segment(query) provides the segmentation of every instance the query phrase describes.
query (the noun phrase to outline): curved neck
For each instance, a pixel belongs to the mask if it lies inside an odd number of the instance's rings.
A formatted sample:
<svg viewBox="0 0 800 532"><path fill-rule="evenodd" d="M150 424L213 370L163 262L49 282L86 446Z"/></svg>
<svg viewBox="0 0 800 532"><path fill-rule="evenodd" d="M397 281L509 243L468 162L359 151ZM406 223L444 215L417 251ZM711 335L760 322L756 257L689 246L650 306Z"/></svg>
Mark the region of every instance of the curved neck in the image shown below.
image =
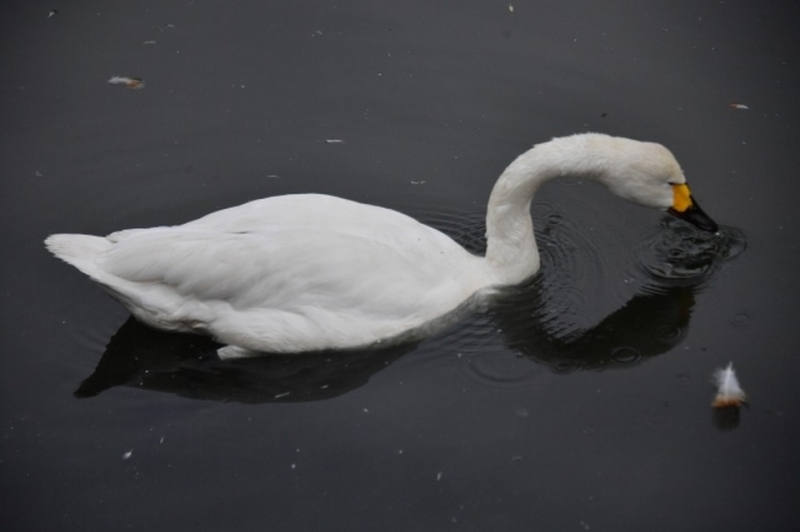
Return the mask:
<svg viewBox="0 0 800 532"><path fill-rule="evenodd" d="M604 135L584 134L559 138L535 146L512 162L500 176L492 191L489 199L486 222L487 228L487 244L486 261L490 285L507 285L519 283L538 271L540 262L530 210L532 199L540 186L551 179L565 175L578 176L595 179L602 178L605 158L598 150L597 143L606 144L610 138Z"/></svg>

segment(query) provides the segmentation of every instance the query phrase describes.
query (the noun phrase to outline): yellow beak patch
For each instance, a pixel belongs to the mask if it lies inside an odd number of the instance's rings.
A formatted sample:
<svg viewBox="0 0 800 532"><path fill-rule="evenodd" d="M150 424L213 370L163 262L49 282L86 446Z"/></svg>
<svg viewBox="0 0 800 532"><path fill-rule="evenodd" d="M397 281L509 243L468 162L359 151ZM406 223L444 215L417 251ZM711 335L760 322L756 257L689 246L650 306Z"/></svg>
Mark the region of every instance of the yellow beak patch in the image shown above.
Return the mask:
<svg viewBox="0 0 800 532"><path fill-rule="evenodd" d="M672 185L673 191L673 202L672 209L679 213L683 213L692 206L692 201L690 189L687 184L676 184Z"/></svg>

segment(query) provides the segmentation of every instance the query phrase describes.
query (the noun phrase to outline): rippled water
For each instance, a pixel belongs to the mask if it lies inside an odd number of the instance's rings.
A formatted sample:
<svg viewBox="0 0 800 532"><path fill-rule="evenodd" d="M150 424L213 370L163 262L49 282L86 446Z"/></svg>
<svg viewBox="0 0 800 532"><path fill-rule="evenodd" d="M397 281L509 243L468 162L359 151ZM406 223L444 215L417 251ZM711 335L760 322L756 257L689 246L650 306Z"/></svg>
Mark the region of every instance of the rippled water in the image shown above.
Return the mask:
<svg viewBox="0 0 800 532"><path fill-rule="evenodd" d="M721 227L719 232L715 234L699 231L678 220L665 218L659 226L653 229L652 234L646 236L639 250L637 264L645 274L660 282L696 282L703 278L709 278L720 268L725 261L735 258L746 249L746 237L741 230L731 227Z"/></svg>
<svg viewBox="0 0 800 532"><path fill-rule="evenodd" d="M798 337L795 331L800 253L796 210L797 38L798 9L793 6L710 1L622 3L362 2L82 2L59 5L10 0L0 6L0 228L4 254L0 266L0 422L0 521L7 530L475 530L792 530L798 495L796 477ZM210 339L157 332L142 326L81 275L46 254L41 241L53 231L104 234L123 228L179 223L259 197L306 192L327 193L397 209L445 231L475 253L483 252L485 202L496 177L513 158L536 142L580 131L596 131L662 142L675 153L701 205L722 227L718 235L703 234L667 215L628 204L595 185L568 176L541 189L532 208L542 260L541 274L463 315L428 339L386 350L221 362ZM711 373L732 361L751 403L736 411L713 411ZM144 89L106 83L114 75L143 78Z"/></svg>
<svg viewBox="0 0 800 532"><path fill-rule="evenodd" d="M558 212L556 206L541 201L533 207L537 240L543 267L538 275L522 285L505 290L490 302L482 312L451 328L449 332L430 343L428 351L434 353L445 347L457 350L457 358L466 358L465 372L476 383L498 388L523 386L534 381L544 365L559 373L585 369L604 369L634 365L643 359L666 352L685 337L696 293L716 270L745 250L745 236L739 229L724 227L716 234L706 233L667 215L643 236L631 259L641 278L625 277L616 293L606 293L603 297L621 307L597 323L592 323L587 315L589 289L611 275L615 267L609 254L603 253L592 231L580 228L580 219L572 219ZM414 212L421 220L442 230L474 253L485 252L484 213L428 212ZM510 347L516 352L514 357L498 356L498 352ZM539 362L535 367L527 363L527 358ZM446 363L433 354L434 363Z"/></svg>

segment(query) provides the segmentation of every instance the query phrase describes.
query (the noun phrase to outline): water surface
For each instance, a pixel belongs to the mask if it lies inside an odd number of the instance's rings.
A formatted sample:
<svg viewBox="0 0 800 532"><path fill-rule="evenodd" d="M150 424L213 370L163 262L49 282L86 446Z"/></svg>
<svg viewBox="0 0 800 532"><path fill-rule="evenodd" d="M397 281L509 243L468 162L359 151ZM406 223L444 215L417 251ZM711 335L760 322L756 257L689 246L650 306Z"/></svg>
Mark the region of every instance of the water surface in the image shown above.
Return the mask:
<svg viewBox="0 0 800 532"><path fill-rule="evenodd" d="M0 13L0 104L1 350L0 518L8 530L716 530L791 529L798 492L798 338L797 155L797 8L737 2L511 2L360 2L263 2L250 5L168 0L160 2L3 3ZM570 178L544 187L532 208L544 264L540 275L428 340L388 351L220 362L208 339L157 333L130 321L127 312L75 271L46 254L41 241L52 232L108 233L123 228L178 223L258 197L297 192L323 192L398 209L440 228L477 253L482 250L484 204L495 178L518 153L550 137L589 130L662 142L676 154L703 208L722 225L721 236L704 236L658 213L628 204L591 184ZM710 373L732 360L751 402L733 426L714 423ZM146 86L138 91L105 83L113 75L141 78Z"/></svg>

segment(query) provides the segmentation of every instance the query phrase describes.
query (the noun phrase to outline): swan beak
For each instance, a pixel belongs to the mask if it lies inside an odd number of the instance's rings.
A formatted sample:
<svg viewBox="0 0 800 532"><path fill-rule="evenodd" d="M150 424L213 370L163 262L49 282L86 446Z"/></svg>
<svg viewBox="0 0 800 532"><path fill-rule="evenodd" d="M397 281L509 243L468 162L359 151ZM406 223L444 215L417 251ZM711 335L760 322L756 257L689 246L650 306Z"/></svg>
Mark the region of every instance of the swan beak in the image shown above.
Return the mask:
<svg viewBox="0 0 800 532"><path fill-rule="evenodd" d="M718 226L699 206L692 196L688 185L684 184L676 184L672 185L674 197L673 204L668 210L669 213L703 230L715 233L719 230Z"/></svg>

